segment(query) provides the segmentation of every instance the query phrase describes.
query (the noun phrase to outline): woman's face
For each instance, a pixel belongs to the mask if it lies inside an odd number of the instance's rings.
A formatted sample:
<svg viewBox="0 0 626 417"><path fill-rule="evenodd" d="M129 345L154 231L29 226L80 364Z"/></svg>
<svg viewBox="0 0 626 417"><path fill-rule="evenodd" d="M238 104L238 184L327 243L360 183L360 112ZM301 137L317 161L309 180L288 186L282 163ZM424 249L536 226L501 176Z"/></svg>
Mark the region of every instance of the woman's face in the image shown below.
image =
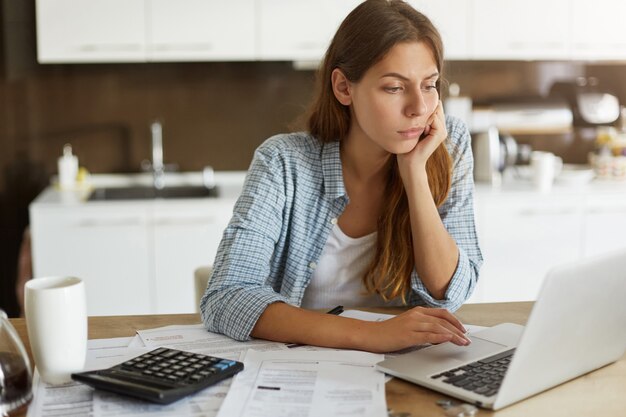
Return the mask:
<svg viewBox="0 0 626 417"><path fill-rule="evenodd" d="M351 102L352 123L350 135L364 136L389 153L400 154L409 152L415 147L425 128L429 117L439 104L439 95L436 88L439 72L431 51L423 42L409 42L395 45L384 58L369 69L358 83L349 83Z"/></svg>

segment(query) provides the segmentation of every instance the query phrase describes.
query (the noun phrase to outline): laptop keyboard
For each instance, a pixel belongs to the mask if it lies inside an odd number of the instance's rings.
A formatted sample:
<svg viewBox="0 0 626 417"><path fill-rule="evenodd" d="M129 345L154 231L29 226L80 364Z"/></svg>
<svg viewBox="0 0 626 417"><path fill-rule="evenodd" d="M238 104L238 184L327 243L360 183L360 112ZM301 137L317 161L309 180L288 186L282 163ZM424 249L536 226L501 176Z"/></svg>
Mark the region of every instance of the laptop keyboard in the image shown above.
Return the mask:
<svg viewBox="0 0 626 417"><path fill-rule="evenodd" d="M430 377L433 379L443 378L442 382L479 394L489 397L497 393L512 358L515 349L511 349L486 358Z"/></svg>

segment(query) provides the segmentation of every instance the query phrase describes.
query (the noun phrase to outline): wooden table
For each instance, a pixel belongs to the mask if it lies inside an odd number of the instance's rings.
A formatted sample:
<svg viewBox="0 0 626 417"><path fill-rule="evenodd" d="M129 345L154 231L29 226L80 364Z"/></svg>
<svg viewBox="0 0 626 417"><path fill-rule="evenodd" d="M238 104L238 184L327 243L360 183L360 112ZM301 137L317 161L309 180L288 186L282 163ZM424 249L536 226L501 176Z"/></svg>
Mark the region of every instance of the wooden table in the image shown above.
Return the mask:
<svg viewBox="0 0 626 417"><path fill-rule="evenodd" d="M539 417L543 416L558 417L622 417L626 416L626 355L616 363L582 376L574 380L496 412L480 410L478 416L496 415L500 417ZM159 327L172 324L193 324L201 322L197 314L186 314L182 315L161 315L94 317L89 318L89 339L133 336L136 330ZM444 410L436 405L436 401L446 396L395 378L386 385L386 391L388 407L398 414L409 413L410 417L427 417L444 416ZM464 306L456 313L463 323L490 326L503 322L525 324L532 307L530 302L513 303L469 304ZM11 319L30 354L26 325L24 319ZM378 308L379 312L399 312L399 309L383 310ZM25 416L25 412L20 412L16 416Z"/></svg>

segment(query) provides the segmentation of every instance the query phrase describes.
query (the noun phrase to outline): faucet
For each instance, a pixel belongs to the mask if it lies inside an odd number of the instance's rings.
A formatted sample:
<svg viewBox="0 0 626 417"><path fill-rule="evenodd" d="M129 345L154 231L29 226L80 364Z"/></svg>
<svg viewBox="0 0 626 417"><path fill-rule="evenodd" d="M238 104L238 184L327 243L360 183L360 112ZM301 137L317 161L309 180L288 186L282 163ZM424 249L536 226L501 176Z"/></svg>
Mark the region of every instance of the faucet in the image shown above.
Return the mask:
<svg viewBox="0 0 626 417"><path fill-rule="evenodd" d="M162 124L157 120L152 122L150 126L151 132L152 154L152 166L154 185L156 189L164 189L164 173L163 154L162 131Z"/></svg>

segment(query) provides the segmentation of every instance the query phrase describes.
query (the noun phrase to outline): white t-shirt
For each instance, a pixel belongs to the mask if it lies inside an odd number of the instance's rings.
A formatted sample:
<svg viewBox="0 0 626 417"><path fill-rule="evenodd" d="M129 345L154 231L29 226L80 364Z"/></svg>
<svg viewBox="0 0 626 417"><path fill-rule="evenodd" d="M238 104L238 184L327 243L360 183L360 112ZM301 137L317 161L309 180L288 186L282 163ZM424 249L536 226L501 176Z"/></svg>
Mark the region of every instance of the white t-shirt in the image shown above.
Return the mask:
<svg viewBox="0 0 626 417"><path fill-rule="evenodd" d="M377 233L375 232L359 238L352 238L343 233L338 224L335 224L324 247L310 282L305 291L301 306L308 309L329 309L339 305L347 307L370 307L400 305L400 301L396 300L386 303L379 294L368 294L363 284L362 279L370 263L374 257Z"/></svg>

